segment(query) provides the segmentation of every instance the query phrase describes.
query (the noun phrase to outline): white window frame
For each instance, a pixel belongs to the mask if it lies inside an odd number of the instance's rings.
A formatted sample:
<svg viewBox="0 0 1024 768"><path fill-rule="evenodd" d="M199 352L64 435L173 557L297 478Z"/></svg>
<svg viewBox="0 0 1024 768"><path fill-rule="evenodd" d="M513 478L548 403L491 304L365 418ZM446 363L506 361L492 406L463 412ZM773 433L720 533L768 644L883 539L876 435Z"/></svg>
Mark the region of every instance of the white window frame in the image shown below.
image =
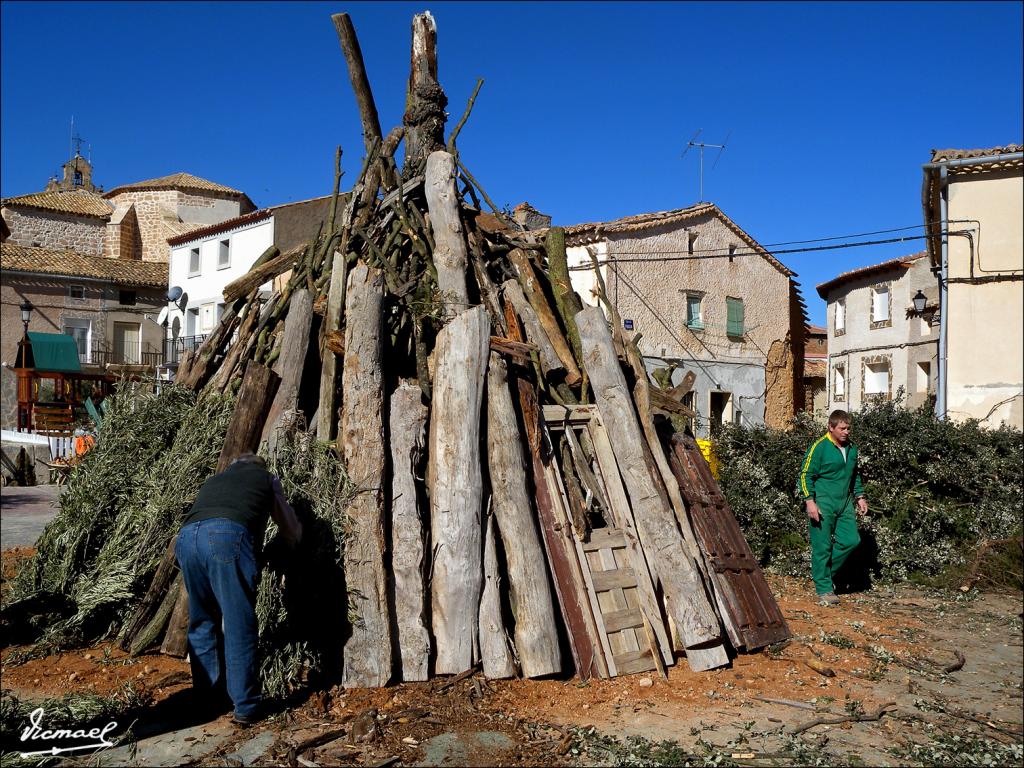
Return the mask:
<svg viewBox="0 0 1024 768"><path fill-rule="evenodd" d="M189 249L188 276L190 277L199 276L201 272L202 261L201 248L197 246ZM195 257L194 261L195 265L193 269L193 257Z"/></svg>
<svg viewBox="0 0 1024 768"><path fill-rule="evenodd" d="M877 362L873 363L865 363L864 388L865 396L888 395L891 381L891 370L889 362ZM879 377L884 372L885 377L881 387Z"/></svg>
<svg viewBox="0 0 1024 768"><path fill-rule="evenodd" d="M875 324L881 323L891 322L891 311L890 307L891 289L887 283L882 285L872 286L871 291L871 323ZM883 311L885 316L880 316Z"/></svg>
<svg viewBox="0 0 1024 768"><path fill-rule="evenodd" d="M915 365L916 377L915 388L917 393L927 394L931 388L931 381L932 377L931 370L931 361L920 361Z"/></svg>
<svg viewBox="0 0 1024 768"><path fill-rule="evenodd" d="M230 238L225 238L227 239L218 240L218 246L217 269L221 270L230 268L231 264L231 242Z"/></svg>
<svg viewBox="0 0 1024 768"><path fill-rule="evenodd" d="M834 333L837 335L845 333L846 312L845 301L843 298L835 302L834 309Z"/></svg>
<svg viewBox="0 0 1024 768"><path fill-rule="evenodd" d="M68 333L69 329L85 330L85 348L84 353L79 348L79 358L81 362L91 363L92 341L92 320L87 318L65 318L62 323L62 333L71 336L75 339L77 347L78 338L73 335Z"/></svg>
<svg viewBox="0 0 1024 768"><path fill-rule="evenodd" d="M844 364L838 364L833 367L833 397L836 399L844 399L846 396L846 373Z"/></svg>

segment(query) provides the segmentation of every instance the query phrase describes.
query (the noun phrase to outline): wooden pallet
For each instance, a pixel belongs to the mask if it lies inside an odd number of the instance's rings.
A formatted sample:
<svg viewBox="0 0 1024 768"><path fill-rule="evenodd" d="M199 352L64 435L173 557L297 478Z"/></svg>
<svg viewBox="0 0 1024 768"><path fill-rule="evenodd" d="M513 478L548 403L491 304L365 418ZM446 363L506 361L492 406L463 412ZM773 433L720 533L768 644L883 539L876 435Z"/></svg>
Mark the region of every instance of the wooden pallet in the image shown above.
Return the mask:
<svg viewBox="0 0 1024 768"><path fill-rule="evenodd" d="M567 497L560 473L554 466L546 475L561 517L563 529L574 547L575 561L588 598L588 611L595 635L593 645L600 650L599 676L614 676L656 670L664 673L665 666L674 663L672 648L655 592L649 569L637 536L630 506L615 463L608 437L594 406L545 407L546 428L556 437L566 434L577 465L588 477L610 524L590 531L585 536L573 535ZM596 454L594 464L588 464L579 447L579 439L585 430Z"/></svg>

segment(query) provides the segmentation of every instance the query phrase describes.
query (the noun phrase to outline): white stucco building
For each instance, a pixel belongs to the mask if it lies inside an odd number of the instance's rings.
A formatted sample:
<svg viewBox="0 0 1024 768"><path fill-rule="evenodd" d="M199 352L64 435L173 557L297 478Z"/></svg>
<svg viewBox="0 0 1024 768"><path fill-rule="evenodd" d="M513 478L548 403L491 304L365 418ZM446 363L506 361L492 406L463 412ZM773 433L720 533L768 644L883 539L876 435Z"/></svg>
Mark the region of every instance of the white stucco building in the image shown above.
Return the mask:
<svg viewBox="0 0 1024 768"><path fill-rule="evenodd" d="M308 200L265 208L169 239L170 250L168 298L176 293L175 288L181 289L180 297L171 301L167 318L171 366L175 366L184 351L196 348L215 327L225 309L223 291L226 286L246 273L257 259L273 245L283 252L314 238L321 223L326 219L331 198L325 196ZM260 289L269 291L272 285L268 282Z"/></svg>
<svg viewBox="0 0 1024 768"><path fill-rule="evenodd" d="M961 420L973 418L988 426L1008 425L1024 429L1024 154L1020 143L987 149L936 150L924 168L924 218L928 229L927 254L940 279L941 323L936 408L938 416Z"/></svg>

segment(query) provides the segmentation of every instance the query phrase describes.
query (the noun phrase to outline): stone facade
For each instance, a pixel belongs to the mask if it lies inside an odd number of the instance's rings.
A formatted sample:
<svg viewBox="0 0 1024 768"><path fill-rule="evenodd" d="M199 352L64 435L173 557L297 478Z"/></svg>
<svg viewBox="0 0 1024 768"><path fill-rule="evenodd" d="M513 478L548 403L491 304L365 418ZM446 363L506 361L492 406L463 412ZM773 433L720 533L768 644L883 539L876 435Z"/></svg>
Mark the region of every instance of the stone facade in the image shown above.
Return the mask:
<svg viewBox="0 0 1024 768"><path fill-rule="evenodd" d="M81 278L58 276L33 276L6 272L0 287L0 360L3 364L0 425L4 429L15 429L16 399L16 379L11 369L16 361L18 342L22 339L24 328L20 316L20 304L27 298L34 306L28 331L61 334L70 320L88 323L90 328L89 354L85 362L100 363L112 352L115 322L139 326L142 352L157 352L163 349L163 328L145 318L147 314L154 316L166 305L165 289L122 286ZM131 298L128 293L134 294L135 305L122 304L120 300Z"/></svg>
<svg viewBox="0 0 1024 768"><path fill-rule="evenodd" d="M22 207L4 207L2 214L11 233L9 240L15 243L31 247L41 247L56 250L70 250L89 255L103 255L106 222L96 217L81 216L53 211L37 211Z"/></svg>
<svg viewBox="0 0 1024 768"><path fill-rule="evenodd" d="M135 190L128 188L110 195L109 199L116 209L111 220L108 237L110 254L128 245L134 254L130 257L149 261L168 262L170 251L166 240L175 233L173 227L181 222L198 225L213 224L250 212L253 208L246 200L221 193L187 192L175 189L153 189ZM120 233L123 227L129 227L130 233Z"/></svg>
<svg viewBox="0 0 1024 768"><path fill-rule="evenodd" d="M682 222L659 224L631 232L607 232L596 246L608 295L630 333L641 335L639 347L651 368L675 363L674 382L691 370L696 374L694 405L698 413L697 435L706 435L709 422L718 419L785 427L796 412L796 392L802 392L802 355L794 353L794 338L798 350L802 347L804 318L796 288L788 274L760 254L751 254L752 247L714 209ZM585 302L598 304L590 259L582 245L569 248L573 282ZM742 306L742 333L729 333L728 305ZM688 318L688 302L699 303L699 316ZM692 258L701 254L718 258Z"/></svg>

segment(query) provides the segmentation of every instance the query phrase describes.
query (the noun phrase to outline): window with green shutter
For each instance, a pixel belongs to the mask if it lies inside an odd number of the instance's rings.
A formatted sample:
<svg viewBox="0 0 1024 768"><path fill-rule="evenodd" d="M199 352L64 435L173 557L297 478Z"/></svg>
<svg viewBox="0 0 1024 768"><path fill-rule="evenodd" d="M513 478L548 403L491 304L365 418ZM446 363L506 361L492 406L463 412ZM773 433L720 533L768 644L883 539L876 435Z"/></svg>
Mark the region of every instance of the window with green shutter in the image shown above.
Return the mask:
<svg viewBox="0 0 1024 768"><path fill-rule="evenodd" d="M686 297L687 323L687 327L694 330L703 330L704 326L701 309L701 295L689 294Z"/></svg>
<svg viewBox="0 0 1024 768"><path fill-rule="evenodd" d="M742 338L744 334L744 309L743 300L738 298L727 297L726 301L727 305L727 336L735 338Z"/></svg>

